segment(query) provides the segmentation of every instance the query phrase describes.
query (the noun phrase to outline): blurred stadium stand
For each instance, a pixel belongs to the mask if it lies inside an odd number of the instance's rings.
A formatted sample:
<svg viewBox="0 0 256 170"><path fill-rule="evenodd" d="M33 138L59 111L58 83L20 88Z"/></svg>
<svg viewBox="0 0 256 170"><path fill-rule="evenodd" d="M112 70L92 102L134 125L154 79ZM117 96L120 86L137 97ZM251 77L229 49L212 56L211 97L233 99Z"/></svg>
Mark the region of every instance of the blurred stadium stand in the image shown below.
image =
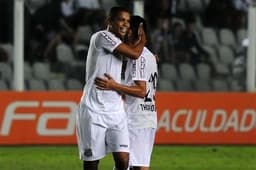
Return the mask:
<svg viewBox="0 0 256 170"><path fill-rule="evenodd" d="M219 91L244 91L245 84L238 83L239 81L232 71L233 64L241 45L242 40L247 36L246 24L234 25L233 22L221 25L216 25L215 20L211 20L211 7L214 0L160 0L156 2L145 0L145 17L149 24L149 35L155 30L159 29L159 35L166 33L170 34L170 39L162 39L166 36L159 36L155 39L149 39L149 48L154 49L158 45L160 61L159 64L159 74L158 91L210 91L214 92ZM70 13L65 12L61 5L65 1L57 0L45 0L43 4L40 0L31 2L26 0L25 6L26 10L25 19L25 57L24 74L26 82L26 90L82 90L84 83L84 76L86 56L90 38L93 32L100 30L105 28L104 21L108 11L113 5L126 5L130 3L125 0L106 0L98 1L99 7L90 7L89 5L85 8L75 4L69 8ZM0 46L6 53L0 53L0 90L11 90L13 69L13 44L11 36L4 38L0 39ZM184 32L187 26L186 21L191 19L195 21L195 27L194 32L200 45L210 56L201 53L196 64L191 64L191 53L198 55L196 50L193 46L188 48L186 42L182 41L183 37L179 39L171 39L176 36L173 30L173 25L178 22L182 25ZM1 2L2 8L9 6L9 0L4 0ZM6 19L0 23L6 23L7 18L8 11L4 12L1 17ZM235 9L230 9L218 15L229 15L230 10L236 13ZM161 23L160 18L168 18L168 23ZM165 54L170 60L162 59ZM215 4L225 2L217 0ZM3 27L0 31L7 31ZM229 19L236 20L235 16ZM54 11L54 18L52 13L49 11ZM1 36L6 33L0 32ZM9 32L5 35L13 34ZM178 50L183 50L184 54ZM224 1L227 3L232 1Z"/></svg>

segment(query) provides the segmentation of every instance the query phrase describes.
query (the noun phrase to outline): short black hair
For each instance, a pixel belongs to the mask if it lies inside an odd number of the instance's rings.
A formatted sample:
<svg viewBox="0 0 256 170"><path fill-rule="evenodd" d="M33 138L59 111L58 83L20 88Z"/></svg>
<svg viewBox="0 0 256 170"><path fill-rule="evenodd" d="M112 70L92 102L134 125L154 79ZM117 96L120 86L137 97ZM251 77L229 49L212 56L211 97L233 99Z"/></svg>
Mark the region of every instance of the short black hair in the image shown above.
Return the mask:
<svg viewBox="0 0 256 170"><path fill-rule="evenodd" d="M121 6L115 6L111 8L109 12L109 20L113 21L114 20L115 20L119 13L122 12L126 12L130 13L129 9L125 7Z"/></svg>
<svg viewBox="0 0 256 170"><path fill-rule="evenodd" d="M130 27L133 33L134 37L136 37L137 39L138 35L138 29L141 22L143 25L143 29L146 35L147 31L147 25L145 19L139 16L135 15L131 17L130 22Z"/></svg>

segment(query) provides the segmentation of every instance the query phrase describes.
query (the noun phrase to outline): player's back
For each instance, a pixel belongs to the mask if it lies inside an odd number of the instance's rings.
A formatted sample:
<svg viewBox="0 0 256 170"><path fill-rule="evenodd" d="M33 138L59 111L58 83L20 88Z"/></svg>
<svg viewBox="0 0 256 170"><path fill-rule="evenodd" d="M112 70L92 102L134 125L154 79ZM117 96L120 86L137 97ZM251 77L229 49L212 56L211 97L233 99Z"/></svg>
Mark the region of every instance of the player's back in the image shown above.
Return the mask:
<svg viewBox="0 0 256 170"><path fill-rule="evenodd" d="M156 118L155 97L156 89L158 73L156 60L155 55L151 52L145 47L139 59L135 60L128 60L126 72L125 77L125 83L128 85L134 85L134 81L137 80L142 81L146 81L146 95L144 98L140 98L127 95L125 101L125 111L127 112L129 119L129 125L135 127L156 127Z"/></svg>

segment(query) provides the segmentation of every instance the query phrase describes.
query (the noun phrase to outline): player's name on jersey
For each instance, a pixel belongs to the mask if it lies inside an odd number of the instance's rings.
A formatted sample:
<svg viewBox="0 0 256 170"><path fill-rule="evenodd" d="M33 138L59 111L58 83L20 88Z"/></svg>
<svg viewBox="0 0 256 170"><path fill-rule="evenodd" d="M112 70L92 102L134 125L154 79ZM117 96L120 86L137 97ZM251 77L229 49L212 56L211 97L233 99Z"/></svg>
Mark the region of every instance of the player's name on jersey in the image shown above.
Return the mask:
<svg viewBox="0 0 256 170"><path fill-rule="evenodd" d="M155 111L155 105L153 104L140 104L141 110L144 111L153 111L151 112Z"/></svg>

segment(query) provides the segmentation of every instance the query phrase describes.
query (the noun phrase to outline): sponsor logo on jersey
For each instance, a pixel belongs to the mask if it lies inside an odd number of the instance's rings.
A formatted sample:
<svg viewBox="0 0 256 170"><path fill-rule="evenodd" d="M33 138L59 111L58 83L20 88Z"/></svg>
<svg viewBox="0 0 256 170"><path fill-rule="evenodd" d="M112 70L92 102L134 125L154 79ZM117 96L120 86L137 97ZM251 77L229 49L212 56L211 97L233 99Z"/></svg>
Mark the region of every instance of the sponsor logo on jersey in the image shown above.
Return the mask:
<svg viewBox="0 0 256 170"><path fill-rule="evenodd" d="M128 148L128 145L125 144L121 144L120 147L127 148Z"/></svg>

